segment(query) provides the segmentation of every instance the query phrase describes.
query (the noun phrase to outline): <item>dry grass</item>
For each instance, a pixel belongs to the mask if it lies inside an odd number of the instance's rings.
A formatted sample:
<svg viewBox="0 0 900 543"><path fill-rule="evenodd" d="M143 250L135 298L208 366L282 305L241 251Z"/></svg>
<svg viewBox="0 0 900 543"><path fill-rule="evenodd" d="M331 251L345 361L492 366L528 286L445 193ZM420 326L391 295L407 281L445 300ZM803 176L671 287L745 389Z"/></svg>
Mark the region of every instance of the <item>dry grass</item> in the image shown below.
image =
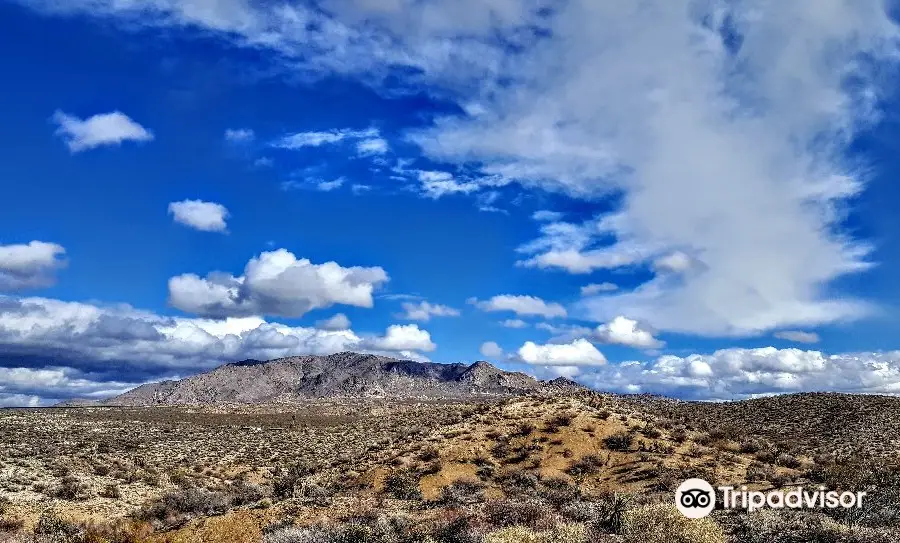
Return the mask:
<svg viewBox="0 0 900 543"><path fill-rule="evenodd" d="M836 446L826 456L824 447L786 447L781 441L788 425L804 436L826 423L806 420L792 412L777 420L773 410L761 410L764 424L752 421L754 411L743 404L696 405L651 398L577 393L565 395L529 396L478 403L313 402L293 407L175 408L86 408L1 411L0 423L0 533L14 541L49 540L117 543L199 541L260 543L383 541L393 543L424 541L467 543L522 541L658 541L664 531L672 541L732 541L755 543L754 534L784 532L832 534L824 540L876 541L900 520L900 472L884 459L885 446L873 445L869 453L847 452L840 430L830 430ZM801 522L775 515L764 523L721 515L702 523L688 521L667 507L677 484L689 477L762 489L797 483L870 490L871 506L852 517L814 515ZM834 414L801 400L771 400L827 418ZM865 420L888 417L863 407ZM883 432L894 427L885 422L876 427ZM887 434L882 441L893 444L894 434Z"/></svg>

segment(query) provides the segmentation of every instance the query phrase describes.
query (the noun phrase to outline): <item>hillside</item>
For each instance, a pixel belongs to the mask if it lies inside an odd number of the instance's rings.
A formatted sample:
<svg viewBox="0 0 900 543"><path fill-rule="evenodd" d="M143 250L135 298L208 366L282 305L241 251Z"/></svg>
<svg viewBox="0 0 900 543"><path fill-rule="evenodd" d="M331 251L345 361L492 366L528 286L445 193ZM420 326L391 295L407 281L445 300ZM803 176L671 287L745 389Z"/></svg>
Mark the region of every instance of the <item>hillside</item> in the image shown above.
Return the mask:
<svg viewBox="0 0 900 543"><path fill-rule="evenodd" d="M578 387L573 382L562 380L545 383L523 373L503 371L486 362L480 361L470 365L458 364L425 363L360 353L344 352L326 356L303 356L264 361L249 360L225 365L211 371L180 380L146 384L106 401L104 405L132 406L289 403L316 398L373 398L384 397L396 399L453 398L484 395L501 396L553 389Z"/></svg>

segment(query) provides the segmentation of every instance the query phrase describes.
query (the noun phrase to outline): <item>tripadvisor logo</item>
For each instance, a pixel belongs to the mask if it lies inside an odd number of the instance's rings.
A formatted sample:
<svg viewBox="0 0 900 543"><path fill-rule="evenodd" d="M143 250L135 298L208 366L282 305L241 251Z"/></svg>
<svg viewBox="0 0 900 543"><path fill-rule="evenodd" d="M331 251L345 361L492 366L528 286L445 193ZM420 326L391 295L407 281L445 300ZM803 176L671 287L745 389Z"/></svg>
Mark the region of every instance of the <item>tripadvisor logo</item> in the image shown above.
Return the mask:
<svg viewBox="0 0 900 543"><path fill-rule="evenodd" d="M866 492L848 492L826 491L824 486L812 491L799 487L788 490L774 490L766 492L748 490L745 485L737 489L732 486L719 486L718 490L722 492L722 506L726 509L745 509L750 512L766 507L775 509L788 508L794 509L807 508L861 508ZM716 493L711 484L704 480L695 478L684 481L676 490L675 499L676 508L686 517L696 519L706 517L716 506Z"/></svg>

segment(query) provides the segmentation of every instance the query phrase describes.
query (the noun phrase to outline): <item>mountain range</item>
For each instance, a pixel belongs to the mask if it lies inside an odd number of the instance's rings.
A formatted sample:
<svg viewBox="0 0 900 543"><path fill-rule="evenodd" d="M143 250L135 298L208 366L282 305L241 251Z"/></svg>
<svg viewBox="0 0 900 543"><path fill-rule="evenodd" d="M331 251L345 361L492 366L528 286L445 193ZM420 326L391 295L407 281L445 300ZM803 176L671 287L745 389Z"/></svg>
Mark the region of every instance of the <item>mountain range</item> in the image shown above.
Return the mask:
<svg viewBox="0 0 900 543"><path fill-rule="evenodd" d="M573 381L563 378L541 381L523 373L504 371L485 361L479 361L472 364L448 364L402 360L376 355L351 352L342 352L325 356L297 356L266 361L248 360L226 364L210 371L179 380L170 380L145 384L123 394L94 404L127 406L289 403L318 398L348 398L445 399L478 396L506 396L537 392L549 392L582 387ZM68 406L85 405L84 401L74 400L63 404Z"/></svg>

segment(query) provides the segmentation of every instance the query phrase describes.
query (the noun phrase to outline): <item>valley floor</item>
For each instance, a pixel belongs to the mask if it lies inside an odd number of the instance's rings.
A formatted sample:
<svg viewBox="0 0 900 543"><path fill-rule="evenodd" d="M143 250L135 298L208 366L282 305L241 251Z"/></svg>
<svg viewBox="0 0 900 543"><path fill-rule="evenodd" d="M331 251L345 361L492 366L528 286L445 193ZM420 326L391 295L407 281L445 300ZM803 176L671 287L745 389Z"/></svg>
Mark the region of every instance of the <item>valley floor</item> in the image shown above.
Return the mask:
<svg viewBox="0 0 900 543"><path fill-rule="evenodd" d="M893 542L900 540L900 472L896 468L895 400L834 395L806 395L770 400L786 404L775 409L746 403L702 405L645 397L626 397L580 392L467 402L318 401L293 406L13 409L0 411L0 541L132 542L147 541L286 543L371 541L376 542L496 543L573 541L710 542L826 541ZM675 487L691 477L759 490L800 485L867 491L870 499L864 509L832 512L717 511L703 520L688 520L673 508ZM878 441L862 442L860 431L882 433ZM856 408L839 419L834 415L849 401ZM865 417L865 430L853 425Z"/></svg>

